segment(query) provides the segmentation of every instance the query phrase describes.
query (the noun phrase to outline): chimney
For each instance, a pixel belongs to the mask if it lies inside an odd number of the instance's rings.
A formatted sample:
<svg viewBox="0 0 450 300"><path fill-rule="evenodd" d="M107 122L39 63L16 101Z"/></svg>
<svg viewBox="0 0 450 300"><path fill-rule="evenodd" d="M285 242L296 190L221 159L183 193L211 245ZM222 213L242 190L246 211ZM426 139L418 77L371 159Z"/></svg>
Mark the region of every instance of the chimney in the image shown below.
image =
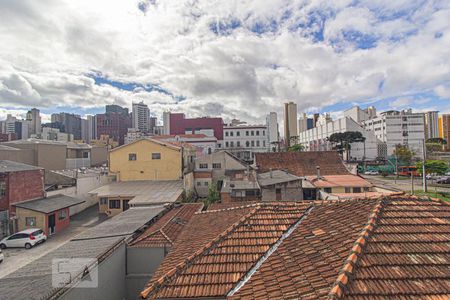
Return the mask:
<svg viewBox="0 0 450 300"><path fill-rule="evenodd" d="M270 178L273 178L273 175L272 168L270 168Z"/></svg>
<svg viewBox="0 0 450 300"><path fill-rule="evenodd" d="M321 179L320 168L320 166L316 166L317 174L317 179Z"/></svg>

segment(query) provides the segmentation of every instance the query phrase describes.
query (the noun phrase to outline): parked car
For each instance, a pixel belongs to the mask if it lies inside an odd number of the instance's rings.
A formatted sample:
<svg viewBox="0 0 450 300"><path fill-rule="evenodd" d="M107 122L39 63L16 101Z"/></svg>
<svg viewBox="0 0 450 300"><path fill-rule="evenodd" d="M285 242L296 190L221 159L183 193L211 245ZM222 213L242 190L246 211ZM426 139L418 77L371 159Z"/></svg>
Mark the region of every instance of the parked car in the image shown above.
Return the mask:
<svg viewBox="0 0 450 300"><path fill-rule="evenodd" d="M436 181L437 184L450 184L450 177L444 177L442 178L441 178L437 180Z"/></svg>
<svg viewBox="0 0 450 300"><path fill-rule="evenodd" d="M371 171L367 171L363 174L366 175L378 175L379 174L378 171L373 170Z"/></svg>
<svg viewBox="0 0 450 300"><path fill-rule="evenodd" d="M0 263L2 263L4 259L4 256L1 249L0 250Z"/></svg>
<svg viewBox="0 0 450 300"><path fill-rule="evenodd" d="M0 248L3 249L11 247L24 247L28 249L38 244L46 241L47 237L43 231L37 228L32 228L34 229L29 229L19 232L7 237L0 241Z"/></svg>

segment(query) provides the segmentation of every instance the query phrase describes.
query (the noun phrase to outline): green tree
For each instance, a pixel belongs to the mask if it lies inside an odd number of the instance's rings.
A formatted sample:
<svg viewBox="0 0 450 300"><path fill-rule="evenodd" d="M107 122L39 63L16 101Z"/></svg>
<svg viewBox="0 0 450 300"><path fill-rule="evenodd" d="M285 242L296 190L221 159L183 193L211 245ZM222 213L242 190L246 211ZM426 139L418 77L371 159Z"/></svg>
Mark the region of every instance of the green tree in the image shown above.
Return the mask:
<svg viewBox="0 0 450 300"><path fill-rule="evenodd" d="M410 165L415 154L415 152L409 149L407 146L398 144L400 145L396 145L396 147L394 151L394 155L396 156L398 162L405 165Z"/></svg>
<svg viewBox="0 0 450 300"><path fill-rule="evenodd" d="M439 160L426 160L425 165L425 170L426 174L431 174L435 173L439 175L441 175L445 174L448 168L447 164L445 161ZM422 174L423 168L423 162L421 161L416 163L416 165L420 174Z"/></svg>
<svg viewBox="0 0 450 300"><path fill-rule="evenodd" d="M304 149L303 145L299 144L296 144L288 148L288 152L300 152L304 150Z"/></svg>
<svg viewBox="0 0 450 300"><path fill-rule="evenodd" d="M445 139L439 138L431 138L426 141L426 145L427 151L432 152L442 151L444 145L447 145L447 141Z"/></svg>
<svg viewBox="0 0 450 300"><path fill-rule="evenodd" d="M337 150L341 155L345 150L346 152L346 160L350 159L349 158L349 153L351 149L351 144L355 142L363 142L365 141L365 137L363 136L361 132L353 131L346 131L348 132L338 133L333 133L328 139L328 141L332 143L333 147L333 149Z"/></svg>
<svg viewBox="0 0 450 300"><path fill-rule="evenodd" d="M220 200L220 194L217 188L217 184L213 182L208 186L208 195L205 201L205 205L210 205L208 204L214 203Z"/></svg>

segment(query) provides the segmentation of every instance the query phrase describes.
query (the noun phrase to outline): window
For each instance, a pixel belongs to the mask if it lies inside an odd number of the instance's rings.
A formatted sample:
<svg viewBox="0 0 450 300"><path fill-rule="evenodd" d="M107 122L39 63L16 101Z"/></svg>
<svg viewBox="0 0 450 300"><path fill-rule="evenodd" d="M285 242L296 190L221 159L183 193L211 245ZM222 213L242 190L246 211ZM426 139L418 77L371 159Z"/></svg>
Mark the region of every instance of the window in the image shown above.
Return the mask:
<svg viewBox="0 0 450 300"><path fill-rule="evenodd" d="M60 210L58 214L58 219L61 220L65 219L67 217L67 213L66 209L62 209L64 210Z"/></svg>
<svg viewBox="0 0 450 300"><path fill-rule="evenodd" d="M200 169L208 169L208 164L206 163L200 163L199 166Z"/></svg>
<svg viewBox="0 0 450 300"><path fill-rule="evenodd" d="M254 147L255 145L254 141L251 141L251 146Z"/></svg>
<svg viewBox="0 0 450 300"><path fill-rule="evenodd" d="M152 153L152 160L160 160L161 158L161 153Z"/></svg>
<svg viewBox="0 0 450 300"><path fill-rule="evenodd" d="M246 131L246 136L249 136L249 131Z"/></svg>
<svg viewBox="0 0 450 300"><path fill-rule="evenodd" d="M324 188L324 192L329 193L331 193L332 192L332 188Z"/></svg>
<svg viewBox="0 0 450 300"><path fill-rule="evenodd" d="M256 194L257 193L253 190L247 190L246 192L245 190L245 195L248 196L255 196Z"/></svg>
<svg viewBox="0 0 450 300"><path fill-rule="evenodd" d="M2 181L1 183L0 181L0 199L6 196L6 182Z"/></svg>
<svg viewBox="0 0 450 300"><path fill-rule="evenodd" d="M353 190L354 193L361 193L361 188L359 187L354 187Z"/></svg>
<svg viewBox="0 0 450 300"><path fill-rule="evenodd" d="M229 131L225 132L225 136L229 136L229 132L227 132Z"/></svg>
<svg viewBox="0 0 450 300"><path fill-rule="evenodd" d="M221 163L213 163L212 165L213 169L221 169Z"/></svg>
<svg viewBox="0 0 450 300"><path fill-rule="evenodd" d="M225 145L228 149L229 146L229 142L226 142Z"/></svg>
<svg viewBox="0 0 450 300"><path fill-rule="evenodd" d="M364 191L366 192L369 192L370 190L370 188L368 187L364 187Z"/></svg>
<svg viewBox="0 0 450 300"><path fill-rule="evenodd" d="M83 152L83 158L89 158L89 152Z"/></svg>
<svg viewBox="0 0 450 300"><path fill-rule="evenodd" d="M36 226L36 218L34 217L27 217L25 218L26 226Z"/></svg>
<svg viewBox="0 0 450 300"><path fill-rule="evenodd" d="M137 159L137 154L135 153L129 153L129 157L128 160L131 161L136 161Z"/></svg>
<svg viewBox="0 0 450 300"><path fill-rule="evenodd" d="M102 198L104 197L100 198L99 203L100 201L100 205L106 205L108 202L108 198Z"/></svg>
<svg viewBox="0 0 450 300"><path fill-rule="evenodd" d="M263 141L263 147L266 147L266 141Z"/></svg>
<svg viewBox="0 0 450 300"><path fill-rule="evenodd" d="M33 236L37 236L44 233L42 230L37 230L32 233Z"/></svg>
<svg viewBox="0 0 450 300"><path fill-rule="evenodd" d="M237 141L237 147L240 147L240 141Z"/></svg>
<svg viewBox="0 0 450 300"><path fill-rule="evenodd" d="M246 147L249 147L250 145L249 141L246 141Z"/></svg>
<svg viewBox="0 0 450 300"><path fill-rule="evenodd" d="M345 193L351 193L351 191L350 187L345 187Z"/></svg>
<svg viewBox="0 0 450 300"><path fill-rule="evenodd" d="M197 186L201 186L201 182L199 181L197 181Z"/></svg>
<svg viewBox="0 0 450 300"><path fill-rule="evenodd" d="M230 136L233 136L233 132L230 132Z"/></svg>
<svg viewBox="0 0 450 300"><path fill-rule="evenodd" d="M120 209L120 200L109 200L109 209Z"/></svg>
<svg viewBox="0 0 450 300"><path fill-rule="evenodd" d="M260 141L258 139L256 142L256 146L259 147L260 145Z"/></svg>
<svg viewBox="0 0 450 300"><path fill-rule="evenodd" d="M240 136L240 132L238 130L236 133L236 136Z"/></svg>
<svg viewBox="0 0 450 300"><path fill-rule="evenodd" d="M251 136L254 136L254 131L251 131Z"/></svg>
<svg viewBox="0 0 450 300"><path fill-rule="evenodd" d="M259 130L256 131L256 136L259 136Z"/></svg>
<svg viewBox="0 0 450 300"><path fill-rule="evenodd" d="M234 142L232 140L230 143L230 147L234 147Z"/></svg>
<svg viewBox="0 0 450 300"><path fill-rule="evenodd" d="M265 130L263 130L262 133L263 136L265 136Z"/></svg>
<svg viewBox="0 0 450 300"><path fill-rule="evenodd" d="M209 185L207 181L205 181L204 184L204 186L208 186Z"/></svg>
<svg viewBox="0 0 450 300"><path fill-rule="evenodd" d="M217 144L218 148L221 148L221 144L219 143Z"/></svg>

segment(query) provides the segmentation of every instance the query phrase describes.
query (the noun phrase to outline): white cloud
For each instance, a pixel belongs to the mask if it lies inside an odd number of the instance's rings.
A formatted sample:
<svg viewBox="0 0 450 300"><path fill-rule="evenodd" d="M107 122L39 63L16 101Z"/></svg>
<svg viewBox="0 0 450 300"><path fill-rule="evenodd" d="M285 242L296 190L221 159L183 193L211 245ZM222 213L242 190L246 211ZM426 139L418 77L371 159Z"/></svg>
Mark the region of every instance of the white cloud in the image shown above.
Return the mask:
<svg viewBox="0 0 450 300"><path fill-rule="evenodd" d="M145 14L137 8L140 1L80 0L32 0L12 1L0 0L0 108L27 108L34 106L43 108L72 107L94 108L113 103L130 106L132 101L145 100L157 115L167 109L182 111L192 115L217 114L229 119L236 117L259 123L269 111L282 112L282 103L287 100L297 101L300 111L342 102L362 102L374 99L397 97L433 90L440 98L449 98L448 79L450 75L450 5L444 1L420 4L416 1L368 1L356 6L350 1L215 1L183 1L177 0L149 1ZM144 84L156 84L176 95L185 96L186 100L178 102L169 95L137 89L133 91L121 90L107 84L98 85L86 75L94 71L100 72L111 80ZM378 39L375 47L368 49L356 49L354 43L343 35L345 30L354 30ZM220 31L221 26L233 21L240 24L238 28ZM312 36L323 28L324 40L313 42ZM307 24L313 16L320 19L305 27L293 29L298 23ZM251 32L252 28L272 29L258 34ZM222 35L217 35L210 30L213 23ZM404 12L405 17L395 17L395 12Z"/></svg>

